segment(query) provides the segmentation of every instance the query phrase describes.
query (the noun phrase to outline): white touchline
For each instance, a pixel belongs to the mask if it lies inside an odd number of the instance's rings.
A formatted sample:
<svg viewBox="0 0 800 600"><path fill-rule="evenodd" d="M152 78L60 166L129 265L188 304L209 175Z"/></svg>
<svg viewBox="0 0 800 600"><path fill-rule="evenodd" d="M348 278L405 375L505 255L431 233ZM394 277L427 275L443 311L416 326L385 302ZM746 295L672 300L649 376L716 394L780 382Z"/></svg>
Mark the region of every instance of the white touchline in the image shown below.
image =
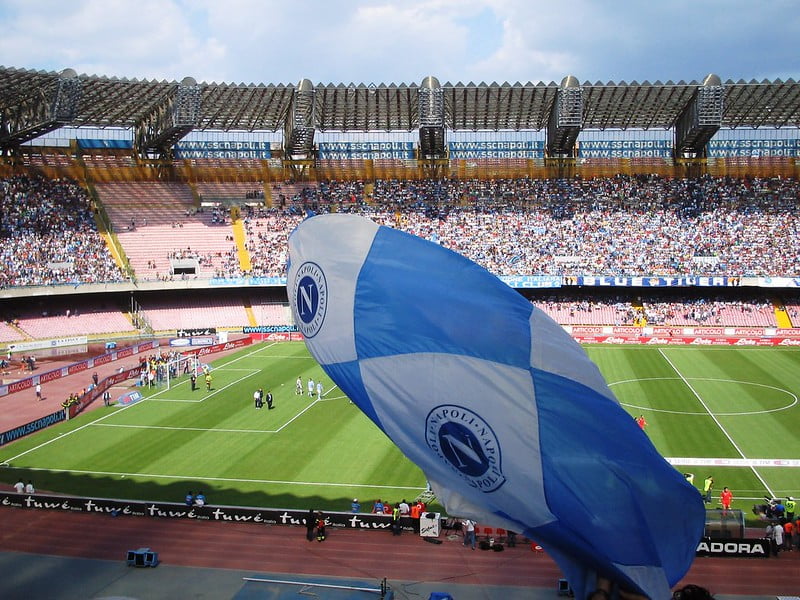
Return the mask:
<svg viewBox="0 0 800 600"><path fill-rule="evenodd" d="M30 471L43 471L60 472L96 475L137 477L184 480L193 480L233 482L239 482L265 484L298 485L305 486L324 486L358 488L409 490L422 490L426 488L418 486L396 486L380 484L369 484L347 483L294 481L239 478L210 477L195 475L173 475L142 473L131 473L85 470L43 468L33 467L24 468Z"/></svg>
<svg viewBox="0 0 800 600"><path fill-rule="evenodd" d="M276 433L276 430L263 430L241 429L213 428L207 428L168 426L146 425L121 424L107 423L94 423L92 424L101 427L124 428L150 430L194 431L209 432L232 433Z"/></svg>
<svg viewBox="0 0 800 600"><path fill-rule="evenodd" d="M725 436L743 459L747 458L736 443L728 433L694 388L684 376L676 367L666 355L660 347L659 352L665 360L681 379L701 404L711 417ZM772 498L775 494L757 471L753 465L749 467L757 478L767 490Z"/></svg>
<svg viewBox="0 0 800 600"><path fill-rule="evenodd" d="M125 406L114 412L108 414L65 433L61 434L54 438L27 450L13 457L6 459L6 462L11 462L27 454L46 446L55 441L63 440L66 436L71 435L88 427L100 421L102 421L122 411L136 406L138 403Z"/></svg>
<svg viewBox="0 0 800 600"><path fill-rule="evenodd" d="M6 460L5 462L10 462L48 445L55 441L60 440L69 435L73 434L110 417L119 414L122 410L126 410L143 403L141 402L124 406L115 411L63 434L27 450ZM264 348L260 348L242 357L232 360L228 365L240 359L254 354ZM167 390L163 390L157 392L150 397L144 399L144 401L151 399L158 399L155 397ZM274 346L275 342L267 347Z"/></svg>

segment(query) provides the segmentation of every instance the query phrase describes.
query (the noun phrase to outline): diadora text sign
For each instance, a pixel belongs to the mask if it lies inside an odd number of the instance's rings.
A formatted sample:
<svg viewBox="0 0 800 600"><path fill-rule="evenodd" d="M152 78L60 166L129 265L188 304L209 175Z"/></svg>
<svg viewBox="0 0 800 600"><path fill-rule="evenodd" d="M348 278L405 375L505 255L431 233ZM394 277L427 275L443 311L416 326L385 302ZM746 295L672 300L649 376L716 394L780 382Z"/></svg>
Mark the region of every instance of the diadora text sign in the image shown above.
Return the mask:
<svg viewBox="0 0 800 600"><path fill-rule="evenodd" d="M749 557L756 557L765 558L769 557L769 540L765 539L725 539L703 538L698 545L695 553L699 556Z"/></svg>
<svg viewBox="0 0 800 600"><path fill-rule="evenodd" d="M322 326L326 314L328 296L327 285L323 271L316 263L308 262L300 266L295 277L295 321L301 333L307 338L313 338L319 331Z"/></svg>
<svg viewBox="0 0 800 600"><path fill-rule="evenodd" d="M485 493L493 492L501 487L506 481L501 469L501 452L497 437L487 422L475 412L460 406L452 405L439 405L430 412L426 420L426 443L433 450L472 486Z"/></svg>

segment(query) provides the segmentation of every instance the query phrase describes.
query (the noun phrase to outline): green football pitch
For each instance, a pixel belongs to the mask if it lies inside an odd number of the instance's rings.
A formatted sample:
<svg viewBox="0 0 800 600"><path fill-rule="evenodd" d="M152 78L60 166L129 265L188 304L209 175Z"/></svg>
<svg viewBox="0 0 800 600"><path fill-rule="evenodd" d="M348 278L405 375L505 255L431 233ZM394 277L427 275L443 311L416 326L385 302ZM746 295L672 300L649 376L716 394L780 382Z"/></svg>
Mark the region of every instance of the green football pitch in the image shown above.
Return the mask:
<svg viewBox="0 0 800 600"><path fill-rule="evenodd" d="M77 495L181 502L188 491L203 491L212 504L288 508L312 508L347 511L353 498L359 498L365 510L376 497L393 501L416 498L426 487L425 476L328 379L302 343L260 343L211 363L213 380L210 392L200 383L194 392L185 376L173 381L171 387L146 390L144 400L126 407L102 407L0 449L0 478L7 483L31 478L38 488ZM734 506L750 514L750 507L768 497L800 496L800 405L800 352L794 349L709 347L647 347L589 346L585 349L601 370L620 402L632 416L643 415L648 423L646 432L658 449L679 471L694 473L696 486L709 474L715 478L714 506L723 485L734 491ZM258 388L273 392L275 409L255 409L252 393ZM308 397L306 383L309 377L324 384L322 397ZM295 380L302 377L303 394L296 394Z"/></svg>

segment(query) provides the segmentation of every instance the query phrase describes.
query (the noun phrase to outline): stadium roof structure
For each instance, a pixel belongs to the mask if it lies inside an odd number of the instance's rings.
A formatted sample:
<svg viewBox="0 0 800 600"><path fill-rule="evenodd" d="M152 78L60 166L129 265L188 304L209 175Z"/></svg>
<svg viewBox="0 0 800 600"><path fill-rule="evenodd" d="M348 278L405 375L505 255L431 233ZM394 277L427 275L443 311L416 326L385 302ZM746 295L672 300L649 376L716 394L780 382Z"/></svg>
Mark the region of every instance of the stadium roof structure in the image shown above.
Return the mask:
<svg viewBox="0 0 800 600"><path fill-rule="evenodd" d="M292 130L298 92L310 93L304 126L320 131L411 131L420 127L420 97L430 79L441 92L444 128L456 131L507 130L518 131L546 129L559 93L566 84L582 93L579 130L671 129L676 126L700 89L711 81L722 90L720 128L775 128L800 126L800 83L793 80L724 81L711 74L703 81L583 82L570 76L558 83L439 83L434 77L425 78L422 84L311 84L307 79L294 84L197 83L189 77L180 82L130 79L77 74L69 68L59 73L0 67L0 146L11 147L63 126L146 128L156 138L145 140L152 145L174 142L190 130L239 131L247 132ZM180 91L188 89L195 94L195 110L185 122L165 135L164 114L186 104Z"/></svg>
<svg viewBox="0 0 800 600"><path fill-rule="evenodd" d="M560 83L473 83L442 83L445 100L446 127L456 130L540 130L546 127L549 112ZM667 129L673 127L680 113L702 83L697 81L591 82L580 83L585 95L582 129ZM412 130L418 127L417 107L419 86L415 84L314 84L318 130L383 131ZM201 93L201 118L195 129L230 131L274 131L282 129L296 85L291 84L198 83ZM180 82L77 75L83 87L79 110L65 126L133 127L156 105L175 91ZM723 128L800 126L800 82L778 80L725 81ZM24 70L0 66L0 108L4 113L32 99L51 96L65 73Z"/></svg>

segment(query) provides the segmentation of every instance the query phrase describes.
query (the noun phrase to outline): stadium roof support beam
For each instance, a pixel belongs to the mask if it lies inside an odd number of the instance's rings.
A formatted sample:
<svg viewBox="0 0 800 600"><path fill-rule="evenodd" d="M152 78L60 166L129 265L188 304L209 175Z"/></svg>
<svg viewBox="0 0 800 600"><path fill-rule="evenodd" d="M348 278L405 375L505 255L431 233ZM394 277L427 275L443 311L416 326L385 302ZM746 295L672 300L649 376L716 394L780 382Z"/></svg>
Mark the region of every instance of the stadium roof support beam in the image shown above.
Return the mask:
<svg viewBox="0 0 800 600"><path fill-rule="evenodd" d="M151 154L156 154L165 158L170 156L174 145L197 126L200 120L201 110L201 89L192 77L186 77L167 95L159 102L151 107L149 111L136 124L134 136L134 149L141 158L146 158Z"/></svg>
<svg viewBox="0 0 800 600"><path fill-rule="evenodd" d="M313 158L315 128L315 106L314 102L315 90L309 79L303 79L295 89L293 94L284 128L284 154L285 158L302 159L309 159Z"/></svg>
<svg viewBox="0 0 800 600"><path fill-rule="evenodd" d="M18 102L9 106L4 106L0 115L0 147L4 151L17 147L24 143L70 123L77 115L82 94L82 83L73 69L64 69L52 86L32 89L34 93L20 98Z"/></svg>
<svg viewBox="0 0 800 600"><path fill-rule="evenodd" d="M428 75L423 81L418 91L419 100L418 105L420 130L419 128L420 159L441 159L446 157L445 144L445 135L444 92L437 78Z"/></svg>
<svg viewBox="0 0 800 600"><path fill-rule="evenodd" d="M700 158L705 157L707 144L721 127L723 120L725 93L724 87L717 75L710 74L696 90L691 99L682 112L678 117L675 128L675 154L677 158Z"/></svg>
<svg viewBox="0 0 800 600"><path fill-rule="evenodd" d="M583 91L577 79L573 76L567 76L561 82L550 112L546 133L546 154L548 158L572 158L575 154L575 145L582 126L584 107Z"/></svg>
<svg viewBox="0 0 800 600"><path fill-rule="evenodd" d="M419 165L427 177L439 177L447 163L447 154L445 142L445 123L444 90L436 77L428 76L423 81L418 91L419 129Z"/></svg>
<svg viewBox="0 0 800 600"><path fill-rule="evenodd" d="M289 167L296 179L302 179L308 166L314 162L314 139L316 127L315 90L310 80L304 78L294 90L284 125L284 147L283 152L284 164Z"/></svg>

